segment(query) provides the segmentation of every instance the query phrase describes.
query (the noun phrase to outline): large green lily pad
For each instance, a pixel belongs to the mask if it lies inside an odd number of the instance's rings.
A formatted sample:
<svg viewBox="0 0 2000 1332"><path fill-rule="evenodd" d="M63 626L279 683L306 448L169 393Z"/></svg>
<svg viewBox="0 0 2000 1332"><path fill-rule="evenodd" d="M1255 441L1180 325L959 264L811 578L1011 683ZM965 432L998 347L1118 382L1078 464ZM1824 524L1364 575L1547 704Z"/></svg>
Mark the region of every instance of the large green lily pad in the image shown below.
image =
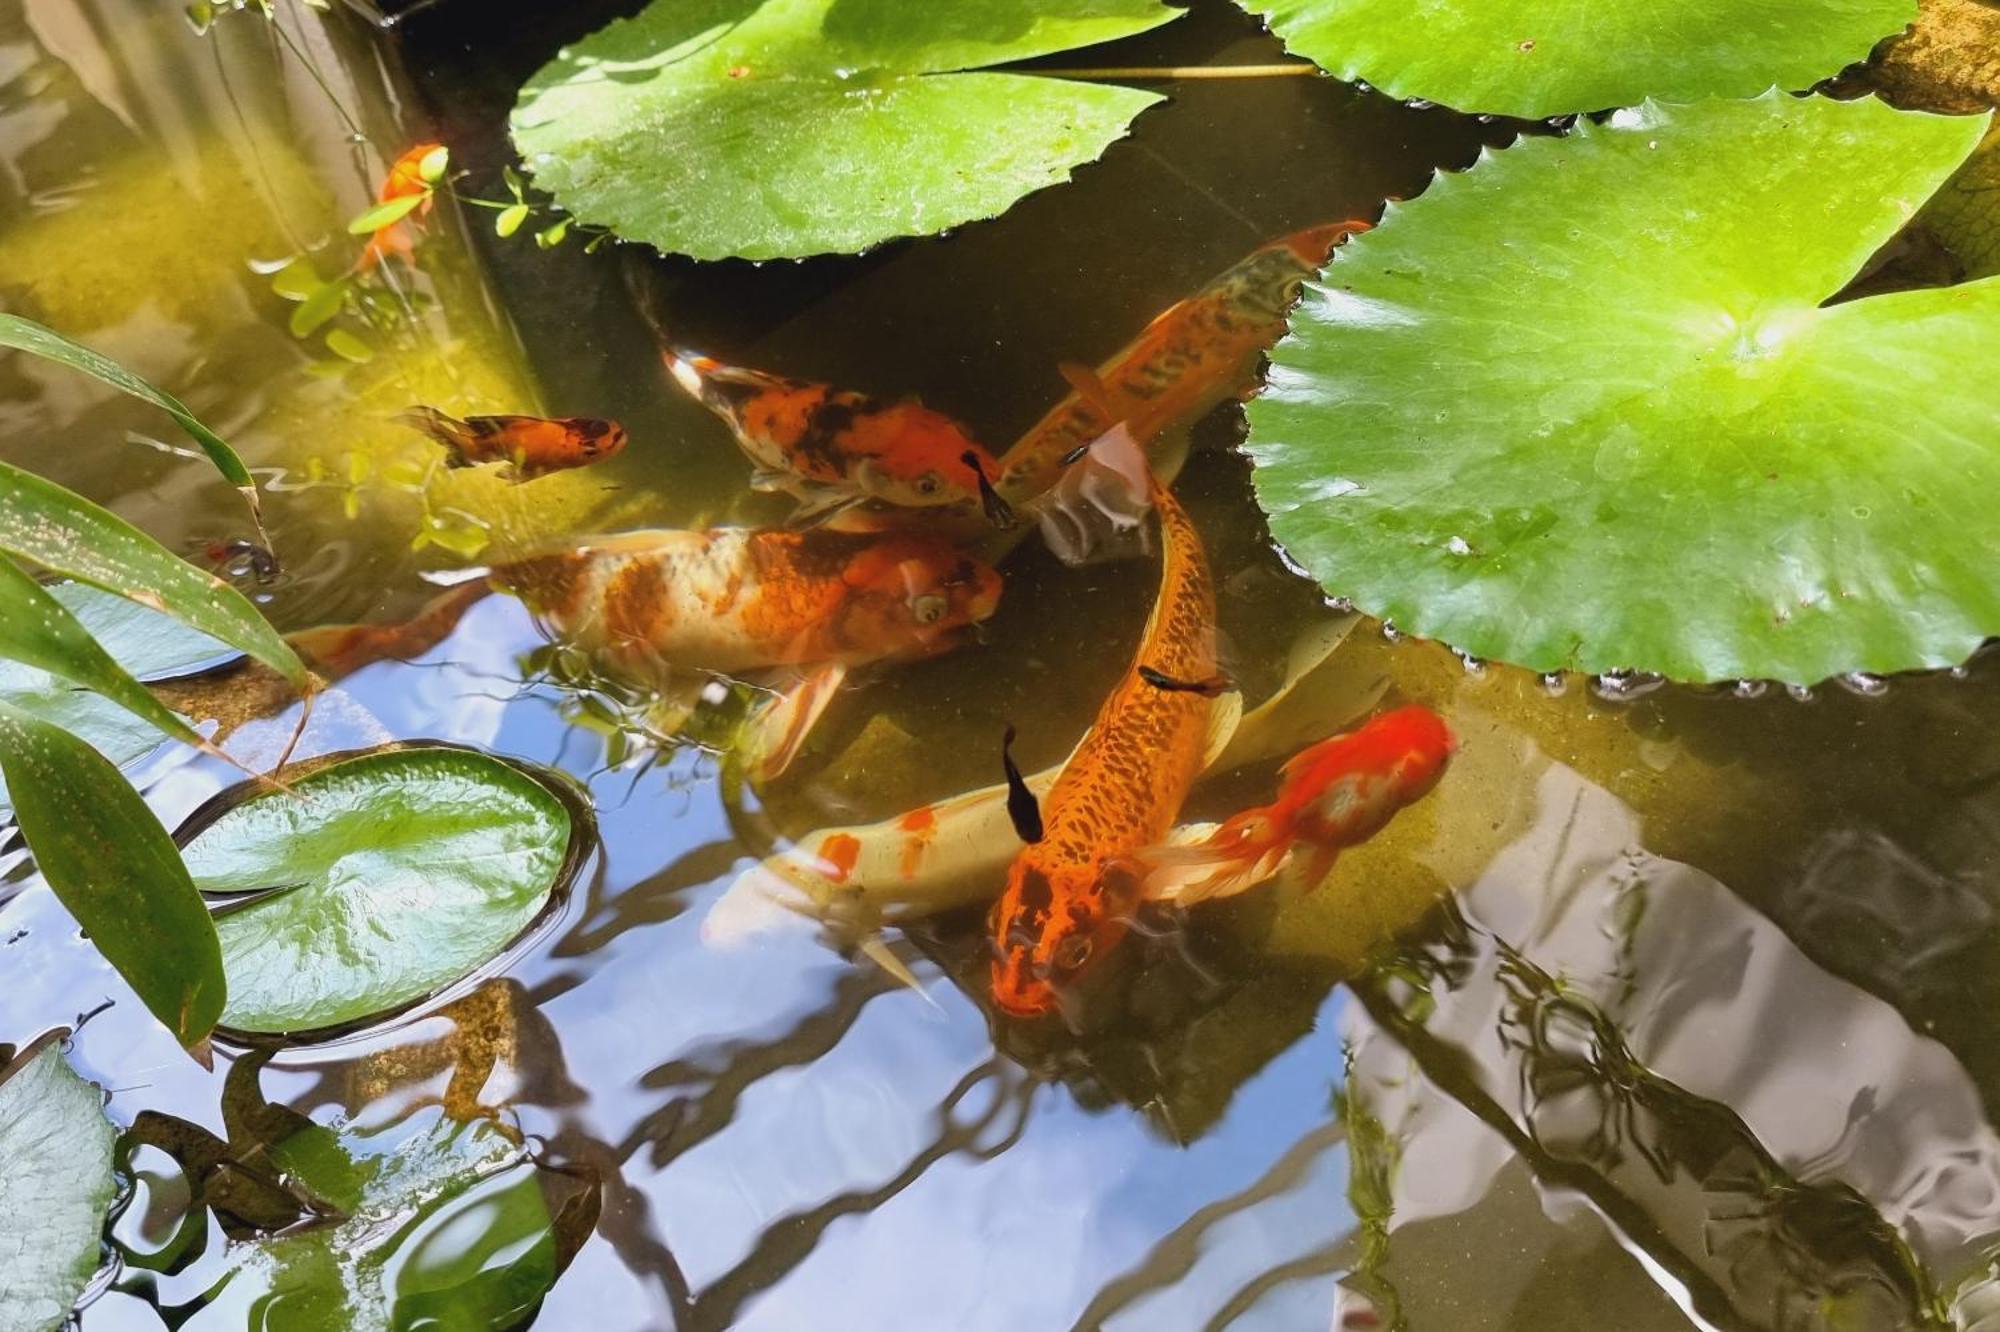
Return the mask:
<svg viewBox="0 0 2000 1332"><path fill-rule="evenodd" d="M398 1011L443 989L494 958L534 921L572 870L587 834L565 800L522 767L482 754L446 747L420 746L348 757L290 781L292 795L247 785L198 810L180 832L184 856L199 888L210 894L270 893L222 911L216 922L229 989L221 1024L242 1033L311 1035Z"/></svg>
<svg viewBox="0 0 2000 1332"><path fill-rule="evenodd" d="M100 1261L99 1234L116 1189L112 1168L115 1130L103 1114L101 1093L69 1068L57 1031L33 1044L0 1070L0 1332L50 1332L62 1326Z"/></svg>
<svg viewBox="0 0 2000 1332"><path fill-rule="evenodd" d="M1264 17L1288 48L1346 80L1365 80L1395 97L1435 101L1461 110L1536 118L1636 104L1647 98L1751 97L1771 88L1804 89L1865 58L1878 40L1901 31L1917 14L1916 0L1684 0L1672 5L1606 3L1594 0L1239 0Z"/></svg>
<svg viewBox="0 0 2000 1332"><path fill-rule="evenodd" d="M1391 209L1379 229L1344 247L1274 353L1269 390L1248 409L1257 492L1278 542L1328 589L1419 634L1539 670L1637 668L1693 680L1759 677L1808 682L1851 670L1884 672L1957 663L2000 626L2000 538L1987 511L2000 486L2000 381L1987 362L2000 335L2000 280L1824 305L1949 175L1982 135L1986 120L1897 112L1879 103L1773 97L1632 110L1561 139L1527 140Z"/></svg>
<svg viewBox="0 0 2000 1332"><path fill-rule="evenodd" d="M1081 81L970 71L1142 32L1179 15L1155 0L953 0L949 4L911 5L899 0L657 0L634 18L613 23L562 53L527 82L512 118L513 137L536 181L580 220L694 258L774 258L857 251L889 238L932 233L998 212L1098 156L1157 95Z"/></svg>

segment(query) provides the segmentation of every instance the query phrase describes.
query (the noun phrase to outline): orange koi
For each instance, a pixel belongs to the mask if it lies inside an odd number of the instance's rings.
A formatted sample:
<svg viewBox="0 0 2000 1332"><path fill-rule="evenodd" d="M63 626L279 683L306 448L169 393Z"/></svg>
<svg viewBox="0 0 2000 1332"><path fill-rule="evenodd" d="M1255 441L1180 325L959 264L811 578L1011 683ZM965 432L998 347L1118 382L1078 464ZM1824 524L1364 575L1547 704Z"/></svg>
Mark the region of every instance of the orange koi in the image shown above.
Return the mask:
<svg viewBox="0 0 2000 1332"><path fill-rule="evenodd" d="M653 530L590 539L571 549L526 559L493 570L495 584L521 598L554 633L618 672L651 679L674 666L725 674L796 665L847 665L926 656L949 649L996 609L1002 585L997 571L939 538L917 533L866 536L828 532L723 528L693 531Z"/></svg>
<svg viewBox="0 0 2000 1332"><path fill-rule="evenodd" d="M902 508L927 508L976 502L994 526L1010 525L1011 513L992 483L996 460L957 422L912 400L889 401L819 383L796 380L757 370L727 366L697 353L668 351L662 356L678 385L727 423L757 470L751 483L754 489L789 492L803 501L802 516L823 514L867 499Z"/></svg>
<svg viewBox="0 0 2000 1332"><path fill-rule="evenodd" d="M431 437L447 449L446 466L456 469L501 461L510 465L505 475L516 481L526 481L563 470L591 465L617 455L627 444L626 430L616 421L579 417L553 419L518 415L471 416L460 420L430 407L417 406L399 415L396 420Z"/></svg>
<svg viewBox="0 0 2000 1332"><path fill-rule="evenodd" d="M1023 1018L1048 1013L1058 1005L1059 991L1123 937L1144 886L1134 854L1164 840L1203 765L1215 701L1199 689L1163 689L1145 679L1146 670L1174 680L1206 681L1217 674L1214 588L1199 536L1171 492L1148 473L1148 490L1162 530L1160 591L1134 658L1051 788L1037 830L1043 832L1015 857L993 919L995 956L991 983L997 1007ZM1009 760L1010 809L1033 797Z"/></svg>
<svg viewBox="0 0 2000 1332"><path fill-rule="evenodd" d="M1304 281L1317 274L1334 248L1349 236L1369 229L1369 223L1351 220L1302 230L1259 248L1197 292L1158 315L1137 338L1093 372L1083 367L1065 367L1065 375L1075 386L1081 378L1102 386L1107 403L1083 386L1062 400L1001 457L996 487L1005 500L1019 505L1043 494L1059 479L1067 458L1121 421L1143 445L1176 425L1192 422L1226 399L1250 389L1261 357L1284 331L1289 311Z"/></svg>
<svg viewBox="0 0 2000 1332"><path fill-rule="evenodd" d="M421 167L423 160L444 146L433 141L415 145L396 158L385 175L377 196L377 204L429 193L432 185L423 178ZM406 261L410 259L415 245L405 218L379 229L371 235L356 265L357 270L365 271L375 266L392 253ZM432 205L428 197L411 216L428 213Z"/></svg>
<svg viewBox="0 0 2000 1332"><path fill-rule="evenodd" d="M1406 706L1376 717L1356 731L1321 741L1299 752L1281 768L1281 786L1274 802L1237 813L1194 844L1155 848L1139 857L1150 867L1145 877L1145 897L1187 905L1241 891L1274 878L1298 849L1307 853L1300 878L1310 888L1327 879L1341 850L1369 839L1399 811L1435 787L1457 745L1445 722L1426 707Z"/></svg>

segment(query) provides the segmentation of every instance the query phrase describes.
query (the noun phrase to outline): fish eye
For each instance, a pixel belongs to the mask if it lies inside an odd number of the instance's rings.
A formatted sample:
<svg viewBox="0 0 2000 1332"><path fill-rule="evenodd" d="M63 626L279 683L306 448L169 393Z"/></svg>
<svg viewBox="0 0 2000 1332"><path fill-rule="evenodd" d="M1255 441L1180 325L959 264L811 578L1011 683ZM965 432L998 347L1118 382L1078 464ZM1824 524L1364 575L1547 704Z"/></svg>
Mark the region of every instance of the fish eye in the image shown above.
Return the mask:
<svg viewBox="0 0 2000 1332"><path fill-rule="evenodd" d="M1055 948L1052 958L1054 966L1064 972L1076 971L1087 963L1093 952L1092 940L1086 935L1077 934L1065 937Z"/></svg>
<svg viewBox="0 0 2000 1332"><path fill-rule="evenodd" d="M910 603L910 609L917 622L924 625L935 624L944 617L947 609L946 599L939 594L929 593L914 598Z"/></svg>
<svg viewBox="0 0 2000 1332"><path fill-rule="evenodd" d="M932 496L939 492L941 483L939 477L934 473L926 473L915 481L915 487L918 493L925 496Z"/></svg>

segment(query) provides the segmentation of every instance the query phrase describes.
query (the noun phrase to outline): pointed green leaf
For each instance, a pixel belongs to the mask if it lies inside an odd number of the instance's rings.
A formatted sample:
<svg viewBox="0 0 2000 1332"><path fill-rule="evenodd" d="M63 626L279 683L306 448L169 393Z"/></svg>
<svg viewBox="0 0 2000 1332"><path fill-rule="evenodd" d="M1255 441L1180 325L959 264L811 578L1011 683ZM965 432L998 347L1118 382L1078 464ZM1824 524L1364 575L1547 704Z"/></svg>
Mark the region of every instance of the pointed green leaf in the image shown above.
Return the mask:
<svg viewBox="0 0 2000 1332"><path fill-rule="evenodd" d="M1848 671L1888 672L1957 663L2000 627L2000 536L1987 509L2000 488L2000 378L1987 363L2000 338L2000 279L1827 304L1979 141L1986 120L1897 112L1880 103L1777 97L1642 108L1557 139L1528 139L1392 208L1378 229L1343 248L1273 354L1269 388L1248 407L1256 489L1277 541L1328 589L1414 633L1538 670L1635 668L1692 680L1768 678L1807 683Z"/></svg>
<svg viewBox="0 0 2000 1332"><path fill-rule="evenodd" d="M563 799L521 767L479 753L443 747L417 747L359 755L310 772L293 782L291 795L245 784L192 815L180 834L187 863L204 892L228 893L295 885L217 919L231 992L224 1025L240 1031L289 1035L335 1028L408 1007L464 977L504 949L535 919L573 868L587 837Z"/></svg>
<svg viewBox="0 0 2000 1332"><path fill-rule="evenodd" d="M0 314L0 345L25 351L90 375L130 395L150 403L167 412L197 444L231 485L244 492L255 508L255 483L236 451L199 420L178 399L128 371L114 361L31 320L9 314Z"/></svg>
<svg viewBox="0 0 2000 1332"><path fill-rule="evenodd" d="M42 875L100 952L183 1046L192 1047L205 1040L223 1010L225 987L221 954L207 909L173 843L145 803L110 761L75 736L5 703L0 703L0 771L4 771L18 825Z"/></svg>
<svg viewBox="0 0 2000 1332"><path fill-rule="evenodd" d="M288 329L295 337L304 338L309 337L340 312L346 299L348 284L346 278L337 278L321 285L307 295L288 317Z"/></svg>
<svg viewBox="0 0 2000 1332"><path fill-rule="evenodd" d="M1771 88L1803 90L1867 57L1877 41L1901 31L1917 14L1916 0L1681 0L1671 5L1605 3L1601 0L1421 0L1238 0L1264 18L1289 49L1345 80L1366 82L1397 98L1429 100L1464 111L1536 118L1632 105L1648 98L1691 100L1709 96L1752 97Z"/></svg>
<svg viewBox="0 0 2000 1332"><path fill-rule="evenodd" d="M64 1326L76 1301L100 1264L100 1231L117 1189L112 1166L116 1131L103 1112L103 1093L72 1071L62 1052L63 1031L54 1031L32 1043L0 1071L0 1274L0 1332L54 1332Z"/></svg>
<svg viewBox="0 0 2000 1332"><path fill-rule="evenodd" d="M426 192L397 197L377 204L350 220L346 227L351 235L368 235L401 220L413 211L429 197Z"/></svg>
<svg viewBox="0 0 2000 1332"><path fill-rule="evenodd" d="M695 258L773 258L856 251L893 237L926 234L994 214L1097 157L1157 95L1080 81L970 71L1143 32L1180 15L1154 0L1101 0L1082 6L1049 0L953 0L951 4L912 5L899 0L657 0L634 18L615 22L562 53L528 81L512 118L513 137L537 183L579 220Z"/></svg>
<svg viewBox="0 0 2000 1332"><path fill-rule="evenodd" d="M501 238L511 237L529 217L529 208L524 204L514 204L500 211L495 220L495 232Z"/></svg>
<svg viewBox="0 0 2000 1332"><path fill-rule="evenodd" d="M302 662L249 601L223 580L197 569L110 512L47 480L0 462L0 551L128 598L142 606L165 612L271 666L303 691L312 681Z"/></svg>
<svg viewBox="0 0 2000 1332"><path fill-rule="evenodd" d="M0 656L55 675L101 694L164 733L196 747L207 747L204 738L125 671L62 604L10 561L0 557Z"/></svg>

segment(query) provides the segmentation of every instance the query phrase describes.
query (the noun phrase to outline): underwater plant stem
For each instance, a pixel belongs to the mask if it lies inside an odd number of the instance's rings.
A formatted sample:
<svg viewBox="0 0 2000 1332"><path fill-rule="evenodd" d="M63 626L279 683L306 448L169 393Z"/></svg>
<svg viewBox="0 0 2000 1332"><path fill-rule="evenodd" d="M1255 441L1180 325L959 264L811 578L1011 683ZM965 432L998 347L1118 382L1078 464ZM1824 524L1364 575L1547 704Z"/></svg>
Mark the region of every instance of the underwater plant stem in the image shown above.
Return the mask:
<svg viewBox="0 0 2000 1332"><path fill-rule="evenodd" d="M1040 76L1064 78L1149 80L1236 79L1282 77L1299 77L1318 74L1320 70L1313 63L1282 63L1208 66L1112 67L1061 69L1034 69L1033 73Z"/></svg>

